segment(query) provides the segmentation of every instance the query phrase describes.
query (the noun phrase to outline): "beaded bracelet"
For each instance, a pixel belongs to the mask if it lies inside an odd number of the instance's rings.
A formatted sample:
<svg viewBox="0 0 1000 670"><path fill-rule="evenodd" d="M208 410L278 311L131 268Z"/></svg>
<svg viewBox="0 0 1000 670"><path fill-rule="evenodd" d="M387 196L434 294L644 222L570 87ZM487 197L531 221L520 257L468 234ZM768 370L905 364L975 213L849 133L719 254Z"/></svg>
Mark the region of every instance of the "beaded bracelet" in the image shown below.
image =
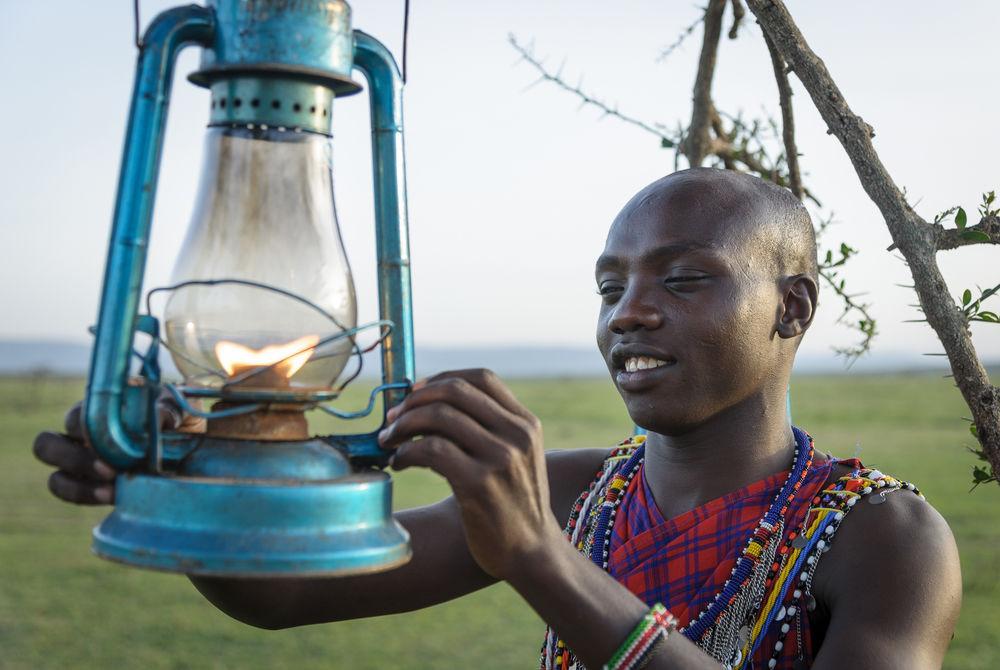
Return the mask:
<svg viewBox="0 0 1000 670"><path fill-rule="evenodd" d="M633 670L643 667L649 660L655 647L667 638L669 632L676 628L677 620L662 604L656 603L643 618L616 651L608 662L603 666L603 670Z"/></svg>

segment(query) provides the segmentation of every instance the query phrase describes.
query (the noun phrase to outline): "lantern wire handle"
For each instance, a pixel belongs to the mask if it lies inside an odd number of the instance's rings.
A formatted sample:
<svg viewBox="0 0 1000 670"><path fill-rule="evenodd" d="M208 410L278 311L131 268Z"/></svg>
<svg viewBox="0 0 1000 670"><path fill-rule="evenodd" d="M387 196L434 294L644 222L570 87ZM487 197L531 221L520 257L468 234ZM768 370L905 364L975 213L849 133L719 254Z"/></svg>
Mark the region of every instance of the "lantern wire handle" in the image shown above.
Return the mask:
<svg viewBox="0 0 1000 670"><path fill-rule="evenodd" d="M317 344L303 348L265 366L259 366L230 379L216 369L203 365L170 345L159 333L154 338L169 351L201 370L227 381L223 386L230 388L265 372L295 356L339 340L348 339L353 349L352 356L358 357L358 366L334 391L333 401L339 397L347 386L360 376L363 369L363 355L373 350L385 341L395 328L391 320L379 320L345 329L336 317L308 299L286 290L259 282L240 279L214 279L209 280L191 280L168 286L154 288L147 293L145 303L147 314L152 315L152 300L157 293L170 292L193 286L240 285L274 292L297 301L313 309L333 323L340 331L321 339ZM183 411L201 418L212 419L236 416L261 409L266 403L255 403L214 411L205 411L195 407L187 401L181 388L173 384L164 384L166 388ZM366 407L356 411L344 411L318 403L314 405L326 413L342 419L355 419L369 415L373 410L376 396L383 391L410 388L412 381L405 381L379 385L371 391ZM379 336L374 342L362 348L357 341L356 334L375 327L379 328ZM314 357L318 359L340 354L329 353Z"/></svg>
<svg viewBox="0 0 1000 670"><path fill-rule="evenodd" d="M157 294L163 292L170 292L193 286L239 285L271 291L297 301L311 308L327 319L343 332L349 338L353 351L353 355L359 356L359 366L355 373L344 382L341 389L360 375L363 364L361 357L363 352L353 336L359 330L345 328L336 317L308 299L289 291L263 283L249 280L229 278L206 280L191 280L167 286L154 288L147 293L146 300L146 310L148 314L152 314L152 298ZM291 356L301 352L297 353L266 366L259 367L239 377L236 381L243 381L268 371ZM335 337L326 341L321 341L315 347L340 338ZM389 334L385 333L378 342L384 340ZM213 374L222 377L217 371L212 370ZM382 322L375 322L364 327L368 327ZM204 365L196 364L203 369L207 369ZM194 363L186 357L182 355L185 360ZM174 352L175 350L167 346L169 351ZM160 340L165 341L161 336Z"/></svg>
<svg viewBox="0 0 1000 670"><path fill-rule="evenodd" d="M356 411L347 412L318 403L317 408L326 413L341 419L349 420L366 417L373 411L375 402L378 394L386 390L403 389L410 389L413 384L409 381L380 384L370 392L369 399L366 407Z"/></svg>
<svg viewBox="0 0 1000 670"><path fill-rule="evenodd" d="M407 80L407 62L408 40L410 5L409 0L404 0L404 17L403 28L402 51L402 82L405 84ZM136 0L137 4L140 0Z"/></svg>
<svg viewBox="0 0 1000 670"><path fill-rule="evenodd" d="M140 50L143 48L143 43L140 31L140 0L134 0L133 5L134 40L136 48Z"/></svg>
<svg viewBox="0 0 1000 670"><path fill-rule="evenodd" d="M204 419L216 419L242 415L251 413L259 410L265 407L265 403L242 404L221 410L210 411L206 411L199 409L187 401L182 391L175 384L164 384L164 388L167 390L183 412Z"/></svg>

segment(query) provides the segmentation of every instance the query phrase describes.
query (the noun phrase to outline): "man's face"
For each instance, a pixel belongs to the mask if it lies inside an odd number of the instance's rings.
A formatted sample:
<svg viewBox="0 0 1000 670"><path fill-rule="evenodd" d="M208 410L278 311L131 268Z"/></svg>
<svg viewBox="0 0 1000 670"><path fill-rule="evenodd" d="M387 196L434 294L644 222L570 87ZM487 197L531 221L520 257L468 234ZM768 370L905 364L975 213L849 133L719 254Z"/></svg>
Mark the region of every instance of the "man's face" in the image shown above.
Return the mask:
<svg viewBox="0 0 1000 670"><path fill-rule="evenodd" d="M643 428L666 435L681 435L763 391L784 373L775 327L781 303L777 272L769 258L753 239L750 207L715 202L711 188L682 184L682 188L667 187L638 203L630 203L614 222L596 269L597 288L602 297L596 342L633 420Z"/></svg>

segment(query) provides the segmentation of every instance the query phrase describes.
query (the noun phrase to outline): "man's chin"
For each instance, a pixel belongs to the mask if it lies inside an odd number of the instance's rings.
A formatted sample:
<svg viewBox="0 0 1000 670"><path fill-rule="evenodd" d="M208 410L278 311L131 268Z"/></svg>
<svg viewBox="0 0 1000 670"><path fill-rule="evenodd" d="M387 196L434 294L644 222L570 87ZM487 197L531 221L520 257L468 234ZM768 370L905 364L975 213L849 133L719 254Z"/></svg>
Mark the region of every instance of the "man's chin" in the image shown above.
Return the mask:
<svg viewBox="0 0 1000 670"><path fill-rule="evenodd" d="M626 398L626 407L633 422L636 426L650 432L668 436L678 436L683 435L695 429L704 423L704 421L690 413L681 410L676 403L659 403L655 406L650 406L648 402L642 402L635 399L631 402ZM667 406L671 409L663 409Z"/></svg>

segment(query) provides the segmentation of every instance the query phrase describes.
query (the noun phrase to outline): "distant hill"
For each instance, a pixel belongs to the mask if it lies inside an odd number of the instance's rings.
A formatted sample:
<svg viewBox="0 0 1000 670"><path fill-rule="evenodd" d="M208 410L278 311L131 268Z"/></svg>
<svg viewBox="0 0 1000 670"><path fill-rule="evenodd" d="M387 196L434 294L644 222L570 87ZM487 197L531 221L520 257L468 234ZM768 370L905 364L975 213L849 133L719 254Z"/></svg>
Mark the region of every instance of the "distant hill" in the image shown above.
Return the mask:
<svg viewBox="0 0 1000 670"><path fill-rule="evenodd" d="M449 348L429 345L417 347L418 376L424 376L445 370L475 367L488 367L504 377L593 377L607 374L605 365L595 348L544 346L468 347ZM83 343L37 340L0 340L0 375L29 374L40 372L70 376L85 375L89 367L90 345ZM947 364L943 357L930 357L898 352L881 352L858 361L849 371L855 373L946 370ZM843 360L832 355L802 353L796 363L796 372L837 374L848 371ZM365 358L364 377L377 376L379 368L376 355L370 354ZM164 354L161 363L165 372L177 374L168 355Z"/></svg>
<svg viewBox="0 0 1000 670"><path fill-rule="evenodd" d="M0 340L0 374L26 374L40 372L71 376L86 374L90 360L90 345L70 342L37 340Z"/></svg>
<svg viewBox="0 0 1000 670"><path fill-rule="evenodd" d="M447 348L428 346L417 349L418 376L424 376L445 370L475 367L489 367L505 377L592 377L606 374L605 364L595 349L551 347ZM70 376L85 375L89 367L90 357L90 344L56 341L0 340L0 374L6 375L44 373ZM365 357L364 376L377 376L379 368L377 355L370 354ZM160 361L165 373L177 374L168 354L164 353Z"/></svg>

